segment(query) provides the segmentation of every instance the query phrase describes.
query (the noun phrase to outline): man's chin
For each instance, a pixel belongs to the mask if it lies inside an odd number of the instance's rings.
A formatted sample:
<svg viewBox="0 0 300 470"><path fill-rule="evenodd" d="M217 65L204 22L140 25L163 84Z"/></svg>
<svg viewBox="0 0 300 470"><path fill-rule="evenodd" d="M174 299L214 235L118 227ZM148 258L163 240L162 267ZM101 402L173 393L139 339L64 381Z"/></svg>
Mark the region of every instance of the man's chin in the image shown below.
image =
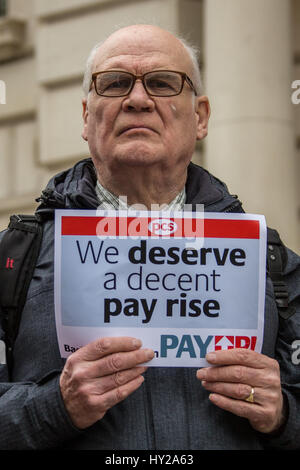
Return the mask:
<svg viewBox="0 0 300 470"><path fill-rule="evenodd" d="M122 164L130 166L149 166L157 164L165 159L161 155L153 149L145 146L139 146L136 148L132 148L122 149L117 155L115 159L118 164Z"/></svg>

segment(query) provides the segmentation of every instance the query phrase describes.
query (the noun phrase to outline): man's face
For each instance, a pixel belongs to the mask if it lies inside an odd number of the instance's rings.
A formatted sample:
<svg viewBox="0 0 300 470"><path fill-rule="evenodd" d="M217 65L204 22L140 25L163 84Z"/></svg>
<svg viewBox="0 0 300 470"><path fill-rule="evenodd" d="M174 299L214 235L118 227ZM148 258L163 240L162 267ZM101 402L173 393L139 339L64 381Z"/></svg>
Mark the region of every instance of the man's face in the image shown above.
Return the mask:
<svg viewBox="0 0 300 470"><path fill-rule="evenodd" d="M196 140L205 137L209 112L207 97L196 97L186 82L180 95L169 97L156 97L148 95L143 86L142 82L138 80L128 96L118 97L105 97L97 95L93 86L88 99L83 101L84 126L82 136L88 143L98 173L107 170L111 172L122 171L125 167L154 166L165 172L172 170L184 171L192 156ZM93 72L109 70L123 70L139 75L156 70L172 70L185 72L193 79L191 62L185 50L175 37L165 31L154 27L139 26L126 28L115 33L104 43L98 51L93 64Z"/></svg>

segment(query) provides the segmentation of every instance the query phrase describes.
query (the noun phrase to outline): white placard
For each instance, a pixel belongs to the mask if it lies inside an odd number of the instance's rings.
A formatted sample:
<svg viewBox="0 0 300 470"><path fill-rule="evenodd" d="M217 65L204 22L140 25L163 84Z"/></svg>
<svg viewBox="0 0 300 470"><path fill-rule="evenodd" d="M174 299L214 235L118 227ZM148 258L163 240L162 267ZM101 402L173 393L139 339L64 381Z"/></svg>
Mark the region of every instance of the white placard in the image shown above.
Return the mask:
<svg viewBox="0 0 300 470"><path fill-rule="evenodd" d="M249 214L195 213L188 212L168 213L143 212L134 217L126 212L106 211L56 210L55 221L55 310L58 339L62 357L66 357L78 348L100 337L109 336L133 336L141 339L144 347L154 348L155 357L147 366L201 367L207 365L205 354L210 351L240 347L261 351L263 330L265 287L266 245L266 227L264 216Z"/></svg>

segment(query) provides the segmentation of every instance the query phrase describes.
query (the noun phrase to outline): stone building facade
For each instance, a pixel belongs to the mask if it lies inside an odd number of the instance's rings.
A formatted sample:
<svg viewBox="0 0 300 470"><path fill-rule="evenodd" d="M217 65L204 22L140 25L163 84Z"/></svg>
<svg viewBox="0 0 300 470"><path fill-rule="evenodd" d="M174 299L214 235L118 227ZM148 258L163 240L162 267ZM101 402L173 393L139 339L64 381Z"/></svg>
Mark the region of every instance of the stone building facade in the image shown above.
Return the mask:
<svg viewBox="0 0 300 470"><path fill-rule="evenodd" d="M155 23L187 38L201 48L201 64L206 93L210 97L212 112L208 136L204 143L196 147L194 161L201 164L227 183L232 193L238 194L248 212L265 214L269 225L279 229L285 242L300 253L300 90L300 28L300 0L162 0L0 0L0 228L6 227L10 213L31 213L36 206L35 199L51 176L88 155L88 147L81 137L81 84L86 58L93 45L103 39L118 26L135 23Z"/></svg>

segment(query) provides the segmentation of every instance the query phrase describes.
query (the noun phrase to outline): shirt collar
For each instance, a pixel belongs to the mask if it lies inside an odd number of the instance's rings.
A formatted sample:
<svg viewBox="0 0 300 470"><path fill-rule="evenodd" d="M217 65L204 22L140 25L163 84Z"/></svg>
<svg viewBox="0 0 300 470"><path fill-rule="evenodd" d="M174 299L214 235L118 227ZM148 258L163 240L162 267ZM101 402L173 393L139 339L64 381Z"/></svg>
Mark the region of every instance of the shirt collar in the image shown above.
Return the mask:
<svg viewBox="0 0 300 470"><path fill-rule="evenodd" d="M107 210L111 209L120 210L130 210L130 206L127 205L126 199L120 198L102 186L98 180L96 186L96 192L99 202L98 209L103 209ZM186 200L185 186L169 204L164 204L157 207L157 210L174 211L182 211Z"/></svg>

